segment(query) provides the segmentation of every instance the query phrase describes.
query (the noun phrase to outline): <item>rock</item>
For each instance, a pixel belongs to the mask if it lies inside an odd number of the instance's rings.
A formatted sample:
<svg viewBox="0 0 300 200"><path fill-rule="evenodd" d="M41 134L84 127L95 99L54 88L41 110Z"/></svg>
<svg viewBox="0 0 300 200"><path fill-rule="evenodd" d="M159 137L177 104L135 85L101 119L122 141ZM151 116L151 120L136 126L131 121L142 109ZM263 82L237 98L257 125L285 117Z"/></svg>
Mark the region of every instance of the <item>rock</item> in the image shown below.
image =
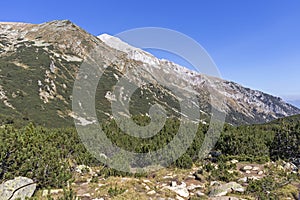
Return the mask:
<svg viewBox="0 0 300 200"><path fill-rule="evenodd" d="M248 170L245 171L246 174L250 174L252 172Z"/></svg>
<svg viewBox="0 0 300 200"><path fill-rule="evenodd" d="M256 176L252 176L247 178L249 179L247 180L259 180L260 178Z"/></svg>
<svg viewBox="0 0 300 200"><path fill-rule="evenodd" d="M197 197L202 197L206 195L203 193L204 192L198 191L195 193Z"/></svg>
<svg viewBox="0 0 300 200"><path fill-rule="evenodd" d="M25 200L26 197L32 197L33 194L36 189L36 185L33 180L25 177L17 177L12 180L9 180L5 182L0 185L0 199L6 200L9 199L13 200L18 199Z"/></svg>
<svg viewBox="0 0 300 200"><path fill-rule="evenodd" d="M177 185L176 181L172 181L171 183L171 187L176 187Z"/></svg>
<svg viewBox="0 0 300 200"><path fill-rule="evenodd" d="M234 159L230 161L232 164L235 164L239 162L238 160Z"/></svg>
<svg viewBox="0 0 300 200"><path fill-rule="evenodd" d="M256 174L261 175L265 172L261 171L260 171Z"/></svg>
<svg viewBox="0 0 300 200"><path fill-rule="evenodd" d="M156 194L156 191L152 190L148 192L147 191L147 195L152 195Z"/></svg>
<svg viewBox="0 0 300 200"><path fill-rule="evenodd" d="M86 193L82 195L80 196L82 197L91 197L91 194L90 193Z"/></svg>
<svg viewBox="0 0 300 200"><path fill-rule="evenodd" d="M144 183L151 183L151 181L147 179L143 180Z"/></svg>
<svg viewBox="0 0 300 200"><path fill-rule="evenodd" d="M233 191L236 192L244 192L245 190L246 189L239 184L235 182L228 182L230 183L221 184L223 185L216 186L212 188L209 194L210 197L219 197L224 196L229 193Z"/></svg>
<svg viewBox="0 0 300 200"><path fill-rule="evenodd" d="M210 186L220 185L220 182L218 181L211 181L210 184Z"/></svg>
<svg viewBox="0 0 300 200"><path fill-rule="evenodd" d="M298 170L297 166L290 162L287 162L284 166L283 168L286 170L297 171Z"/></svg>
<svg viewBox="0 0 300 200"><path fill-rule="evenodd" d="M52 189L50 190L43 190L42 195L44 197L48 195L48 194L51 195L55 195L61 193L63 193L63 189Z"/></svg>
<svg viewBox="0 0 300 200"><path fill-rule="evenodd" d="M185 200L185 199L177 195L176 198L178 200Z"/></svg>
<svg viewBox="0 0 300 200"><path fill-rule="evenodd" d="M243 171L253 170L252 169L254 168L251 166L247 165L243 167L242 170Z"/></svg>
<svg viewBox="0 0 300 200"><path fill-rule="evenodd" d="M173 179L175 177L171 175L167 175L162 178L164 179Z"/></svg>
<svg viewBox="0 0 300 200"><path fill-rule="evenodd" d="M197 189L205 187L204 186L199 184L197 185L192 184L188 186L187 189L189 191L190 191Z"/></svg>
<svg viewBox="0 0 300 200"><path fill-rule="evenodd" d="M254 167L253 167L252 171L259 171L260 169L260 168L256 166Z"/></svg>
<svg viewBox="0 0 300 200"><path fill-rule="evenodd" d="M149 191L150 189L150 187L144 183L141 184L145 187L145 189Z"/></svg>
<svg viewBox="0 0 300 200"><path fill-rule="evenodd" d="M189 198L189 193L186 187L186 185L184 182L180 185L178 185L174 187L170 186L166 186L165 188L170 190L174 192L180 196L183 197L187 198L188 196Z"/></svg>
<svg viewBox="0 0 300 200"><path fill-rule="evenodd" d="M238 179L238 182L246 183L248 180L248 178L247 177L243 177L243 178Z"/></svg>

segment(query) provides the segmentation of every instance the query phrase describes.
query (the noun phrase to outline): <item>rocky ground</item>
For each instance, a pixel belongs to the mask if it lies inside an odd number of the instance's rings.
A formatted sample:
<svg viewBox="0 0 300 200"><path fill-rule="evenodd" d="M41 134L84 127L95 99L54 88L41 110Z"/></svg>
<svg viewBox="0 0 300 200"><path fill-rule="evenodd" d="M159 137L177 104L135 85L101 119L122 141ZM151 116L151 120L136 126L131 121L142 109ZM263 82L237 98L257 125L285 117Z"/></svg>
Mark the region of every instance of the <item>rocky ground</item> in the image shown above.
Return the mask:
<svg viewBox="0 0 300 200"><path fill-rule="evenodd" d="M35 191L34 196L38 199L48 199L50 195L54 199L60 198L68 192L70 199L93 200L124 199L148 199L170 200L175 199L179 200L192 199L234 200L243 199L259 199L248 192L249 182L262 179L273 174L277 177L274 173L279 174L294 174L299 177L299 171L297 167L291 163L285 162L270 162L263 164L240 162L234 159L226 162L227 165L234 166L230 169L227 169L228 174L230 174L230 181L213 180L212 176L213 170L218 171L221 166L214 163L208 164L214 168L208 173L205 166L200 164L188 170L178 169L162 169L158 171L150 173L147 176L138 178L130 177L112 177L105 178L98 175L100 168L93 168L86 166L77 166L73 182L69 184L67 191L61 188L45 190L46 189ZM276 193L279 199L296 199L298 194L299 179L287 183ZM25 194L33 194L31 192L23 188ZM0 187L4 191L5 182ZM18 195L22 198L19 190ZM31 190L35 188L30 185ZM10 183L10 190L12 190L11 185ZM3 197L3 193L0 198Z"/></svg>

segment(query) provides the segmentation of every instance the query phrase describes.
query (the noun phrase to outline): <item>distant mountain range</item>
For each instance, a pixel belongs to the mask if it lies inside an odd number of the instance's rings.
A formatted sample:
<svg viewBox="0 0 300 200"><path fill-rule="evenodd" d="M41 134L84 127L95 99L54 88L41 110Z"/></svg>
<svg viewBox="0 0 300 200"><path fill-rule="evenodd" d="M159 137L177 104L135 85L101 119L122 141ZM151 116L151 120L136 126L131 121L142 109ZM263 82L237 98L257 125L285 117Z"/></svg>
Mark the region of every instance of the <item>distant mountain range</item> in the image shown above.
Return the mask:
<svg viewBox="0 0 300 200"><path fill-rule="evenodd" d="M198 108L203 118L202 123L209 120L211 107L209 94L212 90L215 95L225 99L223 108L213 108L227 113L226 122L235 125L243 124L264 123L282 117L299 114L300 109L285 102L280 98L259 91L246 88L236 83L200 74L166 60L161 60L142 50L131 46L112 36L106 34L95 37L68 20L54 21L37 25L21 23L0 23L0 124L13 123L21 125L32 121L37 124L49 127L73 126L74 119L79 123L83 123L83 120L78 118L72 111L72 91L75 78L82 63L92 50L96 48L101 49L101 61L104 73L98 84L96 99L96 112L99 120L104 120L112 117L111 102L115 100L112 92L116 84L129 68L140 78L129 80L144 86L135 91L131 99L130 109L127 114L144 114L148 113L150 106L157 103L164 107L169 116L181 115L181 111L175 94L170 90L159 83L166 81L181 89L186 97L196 95L199 101ZM92 124L95 119L84 119ZM120 99L127 98L125 93ZM140 80L143 80L149 84L143 84Z"/></svg>

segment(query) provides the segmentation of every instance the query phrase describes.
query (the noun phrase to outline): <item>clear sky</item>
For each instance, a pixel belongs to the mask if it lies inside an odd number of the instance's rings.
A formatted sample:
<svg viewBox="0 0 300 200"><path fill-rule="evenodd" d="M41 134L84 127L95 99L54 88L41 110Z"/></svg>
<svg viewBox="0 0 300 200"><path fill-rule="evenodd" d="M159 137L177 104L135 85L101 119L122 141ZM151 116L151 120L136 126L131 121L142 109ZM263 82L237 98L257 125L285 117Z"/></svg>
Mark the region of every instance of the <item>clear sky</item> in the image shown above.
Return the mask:
<svg viewBox="0 0 300 200"><path fill-rule="evenodd" d="M40 23L57 19L68 19L72 21L94 35L98 35L105 32L113 35L128 29L149 26L169 28L183 33L195 39L206 49L216 63L223 78L237 82L245 86L263 91L290 100L300 100L300 1L296 0L244 0L196 0L192 1L160 0L140 1L134 0L128 0L62 1L53 0L49 1L21 1L8 0L0 2L0 21L19 21L31 23ZM166 55L155 52L162 57Z"/></svg>

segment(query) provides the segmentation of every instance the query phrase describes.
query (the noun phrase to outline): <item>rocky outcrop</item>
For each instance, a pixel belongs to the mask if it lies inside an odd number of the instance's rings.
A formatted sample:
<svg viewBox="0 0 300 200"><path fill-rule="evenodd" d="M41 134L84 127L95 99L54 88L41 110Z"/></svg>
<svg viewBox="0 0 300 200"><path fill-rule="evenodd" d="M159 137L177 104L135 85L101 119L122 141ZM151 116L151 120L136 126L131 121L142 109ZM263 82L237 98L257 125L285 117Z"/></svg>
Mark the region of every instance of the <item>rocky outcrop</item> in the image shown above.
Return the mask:
<svg viewBox="0 0 300 200"><path fill-rule="evenodd" d="M241 185L235 182L231 182L223 184L222 184L212 187L212 188L209 194L210 197L219 197L227 195L228 193L235 192L241 192L241 193L245 191L245 188Z"/></svg>
<svg viewBox="0 0 300 200"><path fill-rule="evenodd" d="M0 200L13 200L18 199L25 200L27 196L28 197L31 197L34 193L36 189L36 185L33 180L25 177L17 177L12 180L9 180L5 182L0 185Z"/></svg>

